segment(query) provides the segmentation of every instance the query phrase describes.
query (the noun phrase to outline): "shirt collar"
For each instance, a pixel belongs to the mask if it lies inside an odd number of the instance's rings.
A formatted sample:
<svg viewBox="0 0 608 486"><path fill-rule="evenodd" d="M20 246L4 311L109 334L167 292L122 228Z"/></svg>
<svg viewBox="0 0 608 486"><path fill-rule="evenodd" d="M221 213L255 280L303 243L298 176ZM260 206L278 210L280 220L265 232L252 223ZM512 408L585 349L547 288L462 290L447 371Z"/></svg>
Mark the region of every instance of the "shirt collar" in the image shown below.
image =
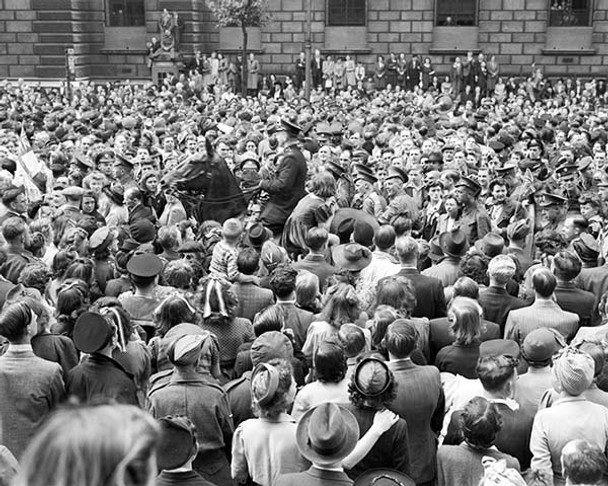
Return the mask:
<svg viewBox="0 0 608 486"><path fill-rule="evenodd" d="M291 300L285 300L277 299L276 305L294 305L296 304L296 300L295 299Z"/></svg>
<svg viewBox="0 0 608 486"><path fill-rule="evenodd" d="M11 344L13 343L9 344L8 349L10 351L18 352L31 351L33 352L33 349L30 343L22 344Z"/></svg>

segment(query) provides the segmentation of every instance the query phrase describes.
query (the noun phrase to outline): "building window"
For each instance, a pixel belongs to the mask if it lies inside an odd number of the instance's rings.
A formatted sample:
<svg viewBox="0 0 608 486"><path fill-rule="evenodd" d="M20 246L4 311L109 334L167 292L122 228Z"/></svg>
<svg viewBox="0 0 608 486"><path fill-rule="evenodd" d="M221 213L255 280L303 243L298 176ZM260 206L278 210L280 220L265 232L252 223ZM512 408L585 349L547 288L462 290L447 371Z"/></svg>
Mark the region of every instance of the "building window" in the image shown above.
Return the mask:
<svg viewBox="0 0 608 486"><path fill-rule="evenodd" d="M327 0L327 25L332 26L366 26L366 0Z"/></svg>
<svg viewBox="0 0 608 486"><path fill-rule="evenodd" d="M145 19L144 0L108 0L107 3L108 10L106 15L108 20L107 25L111 27L126 27L145 26Z"/></svg>
<svg viewBox="0 0 608 486"><path fill-rule="evenodd" d="M590 5L593 0L551 0L550 4L549 19L549 26L558 27L589 26L591 17L590 12Z"/></svg>
<svg viewBox="0 0 608 486"><path fill-rule="evenodd" d="M448 27L459 26L467 26L469 27L477 25L477 0L436 0L435 25Z"/></svg>

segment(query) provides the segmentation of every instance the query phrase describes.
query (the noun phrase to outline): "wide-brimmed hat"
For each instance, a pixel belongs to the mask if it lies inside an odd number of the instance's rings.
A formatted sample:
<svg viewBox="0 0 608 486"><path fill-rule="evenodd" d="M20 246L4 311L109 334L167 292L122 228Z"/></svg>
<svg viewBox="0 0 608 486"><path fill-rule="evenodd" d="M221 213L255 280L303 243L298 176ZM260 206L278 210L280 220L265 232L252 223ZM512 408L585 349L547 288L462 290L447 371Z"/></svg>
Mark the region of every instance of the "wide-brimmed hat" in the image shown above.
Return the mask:
<svg viewBox="0 0 608 486"><path fill-rule="evenodd" d="M350 244L337 245L332 251L332 256L335 263L339 268L354 271L361 270L369 265L372 259L372 254L369 249L357 243L348 243Z"/></svg>
<svg viewBox="0 0 608 486"><path fill-rule="evenodd" d="M246 244L254 248L261 248L264 242L272 238L272 231L267 228L262 225L264 224L257 222L259 223L255 223L248 228L245 235L244 240Z"/></svg>
<svg viewBox="0 0 608 486"><path fill-rule="evenodd" d="M384 469L380 468L376 469L367 470L356 479L353 486L415 486L416 482L410 477L404 473L393 469Z"/></svg>
<svg viewBox="0 0 608 486"><path fill-rule="evenodd" d="M505 244L504 239L500 235L496 233L490 232L485 235L482 239L475 242L475 248L491 258L498 255L503 253L504 248Z"/></svg>
<svg viewBox="0 0 608 486"><path fill-rule="evenodd" d="M352 452L359 438L359 427L356 419L353 414L344 407L334 403L323 403L307 411L302 417L298 425L296 435L297 446L301 454L307 459L316 464L329 464L338 462Z"/></svg>
<svg viewBox="0 0 608 486"><path fill-rule="evenodd" d="M453 257L462 257L467 251L469 247L467 236L461 229L455 229L442 233L439 237L439 244L444 254Z"/></svg>

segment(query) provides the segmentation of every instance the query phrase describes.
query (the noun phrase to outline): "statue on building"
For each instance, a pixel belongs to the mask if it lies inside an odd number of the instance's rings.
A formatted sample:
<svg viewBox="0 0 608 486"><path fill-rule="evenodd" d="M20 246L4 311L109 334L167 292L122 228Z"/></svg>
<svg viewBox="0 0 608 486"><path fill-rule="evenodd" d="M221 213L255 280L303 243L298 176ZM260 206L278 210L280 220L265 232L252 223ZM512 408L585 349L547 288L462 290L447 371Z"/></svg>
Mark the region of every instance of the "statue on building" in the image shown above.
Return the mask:
<svg viewBox="0 0 608 486"><path fill-rule="evenodd" d="M174 52L179 50L180 30L181 32L182 23L176 11L172 13L166 9L164 9L159 20L160 41L163 50L169 52Z"/></svg>

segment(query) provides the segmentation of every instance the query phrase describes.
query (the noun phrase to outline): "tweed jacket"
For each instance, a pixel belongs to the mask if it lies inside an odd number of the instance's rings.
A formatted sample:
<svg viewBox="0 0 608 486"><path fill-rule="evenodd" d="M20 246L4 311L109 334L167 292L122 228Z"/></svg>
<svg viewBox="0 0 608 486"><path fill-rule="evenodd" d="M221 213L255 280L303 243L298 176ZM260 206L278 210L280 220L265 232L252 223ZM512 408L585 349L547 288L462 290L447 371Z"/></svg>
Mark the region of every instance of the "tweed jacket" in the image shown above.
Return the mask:
<svg viewBox="0 0 608 486"><path fill-rule="evenodd" d="M292 268L298 271L305 270L317 276L319 280L319 287L321 292L323 292L327 286L327 279L336 272L336 267L327 262L324 256L319 254L307 254L304 258L292 264Z"/></svg>
<svg viewBox="0 0 608 486"><path fill-rule="evenodd" d="M245 276L241 276L240 280L232 285L232 289L238 300L238 304L235 311L235 316L244 318L253 322L253 319L258 312L268 306L274 304L274 295L271 290L262 288L256 283L253 277Z"/></svg>
<svg viewBox="0 0 608 486"><path fill-rule="evenodd" d="M60 365L40 358L35 355L30 345L10 345L6 353L0 357L0 443L4 445L19 459L28 444L49 413L64 398L65 392L62 369Z"/></svg>
<svg viewBox="0 0 608 486"><path fill-rule="evenodd" d="M409 448L412 452L410 470L412 479L419 483L425 483L434 480L436 469L436 441L435 434L441 430L445 404L445 399L438 369L433 366L418 366L409 359L391 360L387 364L393 373L397 387L397 395L391 404L389 408L405 420L408 428Z"/></svg>
<svg viewBox="0 0 608 486"><path fill-rule="evenodd" d="M529 307L511 311L508 316L505 328L505 339L511 339L517 342L521 347L526 336L532 331L536 329L545 327L555 329L563 335L567 342L570 342L575 335L579 327L579 318L577 314L563 311L556 302L545 300L537 300Z"/></svg>

